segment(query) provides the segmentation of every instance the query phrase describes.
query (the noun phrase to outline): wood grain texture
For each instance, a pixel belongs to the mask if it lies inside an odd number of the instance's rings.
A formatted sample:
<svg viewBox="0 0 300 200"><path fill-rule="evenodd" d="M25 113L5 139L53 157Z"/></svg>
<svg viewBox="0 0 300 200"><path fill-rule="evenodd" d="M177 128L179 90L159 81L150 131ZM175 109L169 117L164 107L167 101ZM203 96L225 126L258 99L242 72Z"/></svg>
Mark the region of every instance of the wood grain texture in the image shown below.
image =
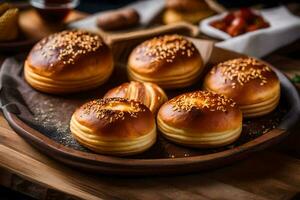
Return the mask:
<svg viewBox="0 0 300 200"><path fill-rule="evenodd" d="M0 159L0 167L6 170L6 175L0 174L2 184L2 177L9 178L11 174L15 174L38 185L43 188L50 188L74 196L84 199L275 199L288 199L300 192L300 161L296 159L277 152L267 151L255 154L248 159L222 169L182 176L163 177L123 178L96 175L84 173L65 166L47 157L40 153L28 144L8 127L2 116L0 116ZM47 197L47 190L43 190L45 194Z"/></svg>

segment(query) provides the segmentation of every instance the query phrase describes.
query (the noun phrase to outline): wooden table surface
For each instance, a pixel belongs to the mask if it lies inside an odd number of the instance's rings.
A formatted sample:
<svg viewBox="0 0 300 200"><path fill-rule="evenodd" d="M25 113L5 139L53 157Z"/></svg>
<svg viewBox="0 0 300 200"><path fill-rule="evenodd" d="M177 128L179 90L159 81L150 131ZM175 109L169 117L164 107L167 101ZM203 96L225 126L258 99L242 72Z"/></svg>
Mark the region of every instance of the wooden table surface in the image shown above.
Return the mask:
<svg viewBox="0 0 300 200"><path fill-rule="evenodd" d="M143 177L114 177L106 175L102 175L90 174L86 172L81 172L61 164L42 154L28 144L11 129L0 113L0 184L38 199L141 199L145 200L162 199L268 199L276 200L291 199L300 199L300 135L299 127L292 131L292 133L286 140L274 147L254 154L250 157L242 161L237 162L229 166L214 170L179 176ZM300 60L299 55L300 45L300 40L273 53L264 59L285 72L290 76L300 71Z"/></svg>

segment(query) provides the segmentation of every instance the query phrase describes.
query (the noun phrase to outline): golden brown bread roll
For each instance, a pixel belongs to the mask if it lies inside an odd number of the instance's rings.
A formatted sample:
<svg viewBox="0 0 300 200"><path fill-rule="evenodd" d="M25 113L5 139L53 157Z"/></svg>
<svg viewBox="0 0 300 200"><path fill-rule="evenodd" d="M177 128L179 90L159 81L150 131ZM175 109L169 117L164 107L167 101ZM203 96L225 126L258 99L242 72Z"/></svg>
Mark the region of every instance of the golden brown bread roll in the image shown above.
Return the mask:
<svg viewBox="0 0 300 200"><path fill-rule="evenodd" d="M139 102L121 98L107 98L105 99L100 99L91 101L85 104L76 110L71 119L70 126L71 131L75 139L84 146L92 150L101 153L122 156L136 154L144 151L152 146L156 140L156 127L155 120L152 113L146 106Z"/></svg>
<svg viewBox="0 0 300 200"><path fill-rule="evenodd" d="M237 102L245 117L255 117L264 115L274 110L279 103L280 95L280 83L278 78L274 71L267 65L253 58L238 58L221 63L214 67L212 69L206 76L204 82L204 87L206 90L213 91L220 94L223 94Z"/></svg>
<svg viewBox="0 0 300 200"><path fill-rule="evenodd" d="M135 26L139 24L139 19L140 19L139 15L135 9L131 8L126 8L118 10L112 11L111 11L101 14L97 19L97 24L101 29L106 30L117 30L130 28Z"/></svg>
<svg viewBox="0 0 300 200"><path fill-rule="evenodd" d="M18 22L19 18L19 9L17 8L15 8L11 5L7 3L0 3L0 41L9 41L17 39L19 31L19 26Z"/></svg>
<svg viewBox="0 0 300 200"><path fill-rule="evenodd" d="M142 82L130 81L132 82L121 84L121 85L110 90L104 95L104 98L108 98L117 97L125 98L135 100L140 102L147 106L153 113L156 113L160 106L168 99L165 93L160 87L155 84L146 82Z"/></svg>
<svg viewBox="0 0 300 200"><path fill-rule="evenodd" d="M177 10L180 11L188 11L186 12L195 11L199 11L209 9L209 7L205 1L203 0L166 0L166 8L171 9Z"/></svg>
<svg viewBox="0 0 300 200"><path fill-rule="evenodd" d="M202 148L212 148L227 145L235 141L240 136L242 129L242 114L234 101L225 97L225 96L206 91L194 91L196 92L185 93L174 98L165 103L160 109L157 116L157 122L159 130L162 132L164 137L176 143L187 146Z"/></svg>
<svg viewBox="0 0 300 200"><path fill-rule="evenodd" d="M163 22L166 24L176 23L177 22L184 21L192 23L197 23L201 20L215 13L212 11L204 0L166 0L166 9L163 15Z"/></svg>
<svg viewBox="0 0 300 200"><path fill-rule="evenodd" d="M180 88L188 86L196 82L204 66L200 53L190 41L182 36L176 35L163 35L165 36L156 37L146 41L136 47L130 54L128 64L128 75L131 80L156 83L163 88L169 89L172 88Z"/></svg>
<svg viewBox="0 0 300 200"><path fill-rule="evenodd" d="M184 21L187 22L189 22L195 24L208 17L214 14L215 13L211 10L206 10L191 12L186 12L182 13L181 11L174 10L172 9L168 9L164 12L163 19L164 24L171 24Z"/></svg>
<svg viewBox="0 0 300 200"><path fill-rule="evenodd" d="M30 52L25 62L25 67L24 71L26 81L34 88L43 92L57 94L76 92L97 87L105 82L111 74L113 70L113 60L110 48L105 44L99 35L79 30L74 30L70 31L65 31L51 35L37 43Z"/></svg>

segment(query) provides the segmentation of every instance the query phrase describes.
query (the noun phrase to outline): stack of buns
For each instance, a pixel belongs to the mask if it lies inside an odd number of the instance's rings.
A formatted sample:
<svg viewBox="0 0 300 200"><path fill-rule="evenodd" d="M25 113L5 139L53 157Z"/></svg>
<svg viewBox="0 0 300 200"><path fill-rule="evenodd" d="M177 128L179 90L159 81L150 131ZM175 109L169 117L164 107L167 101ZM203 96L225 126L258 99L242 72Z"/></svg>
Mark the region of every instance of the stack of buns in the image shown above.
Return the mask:
<svg viewBox="0 0 300 200"><path fill-rule="evenodd" d="M201 20L207 17L212 15L214 13L205 1L206 0L166 0L166 9L163 16L163 21L165 24L169 24L184 21L192 23L197 23Z"/></svg>
<svg viewBox="0 0 300 200"><path fill-rule="evenodd" d="M156 142L157 135L156 122L159 130L166 139L181 145L197 148L215 148L231 144L241 136L243 117L255 117L264 115L273 111L279 103L280 95L280 83L274 71L265 63L249 57L235 59L226 61L214 66L204 79L204 89L179 95L168 101L168 97L162 88L169 89L186 87L191 85L197 81L204 67L202 57L194 45L185 37L177 35L165 35L148 40L137 46L131 53L128 60L127 70L129 78L134 81L124 83L107 91L103 99L92 100L79 107L72 116L70 123L70 129L75 139L84 146L98 153L120 156L137 154L147 150ZM98 35L80 30L73 30L54 34L40 41L31 51L25 62L25 78L32 87L40 91L56 94L60 94L91 89L104 83L112 73L113 67L113 62L111 50Z"/></svg>

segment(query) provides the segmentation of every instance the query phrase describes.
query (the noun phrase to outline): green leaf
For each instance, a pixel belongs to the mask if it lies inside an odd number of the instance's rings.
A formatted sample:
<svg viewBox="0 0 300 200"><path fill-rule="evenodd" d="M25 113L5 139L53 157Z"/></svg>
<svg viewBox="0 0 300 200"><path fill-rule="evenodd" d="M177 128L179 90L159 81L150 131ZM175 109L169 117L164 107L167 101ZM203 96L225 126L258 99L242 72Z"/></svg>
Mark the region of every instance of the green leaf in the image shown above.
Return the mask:
<svg viewBox="0 0 300 200"><path fill-rule="evenodd" d="M300 75L297 74L296 73L292 79L291 78L292 82L296 83L300 83Z"/></svg>

